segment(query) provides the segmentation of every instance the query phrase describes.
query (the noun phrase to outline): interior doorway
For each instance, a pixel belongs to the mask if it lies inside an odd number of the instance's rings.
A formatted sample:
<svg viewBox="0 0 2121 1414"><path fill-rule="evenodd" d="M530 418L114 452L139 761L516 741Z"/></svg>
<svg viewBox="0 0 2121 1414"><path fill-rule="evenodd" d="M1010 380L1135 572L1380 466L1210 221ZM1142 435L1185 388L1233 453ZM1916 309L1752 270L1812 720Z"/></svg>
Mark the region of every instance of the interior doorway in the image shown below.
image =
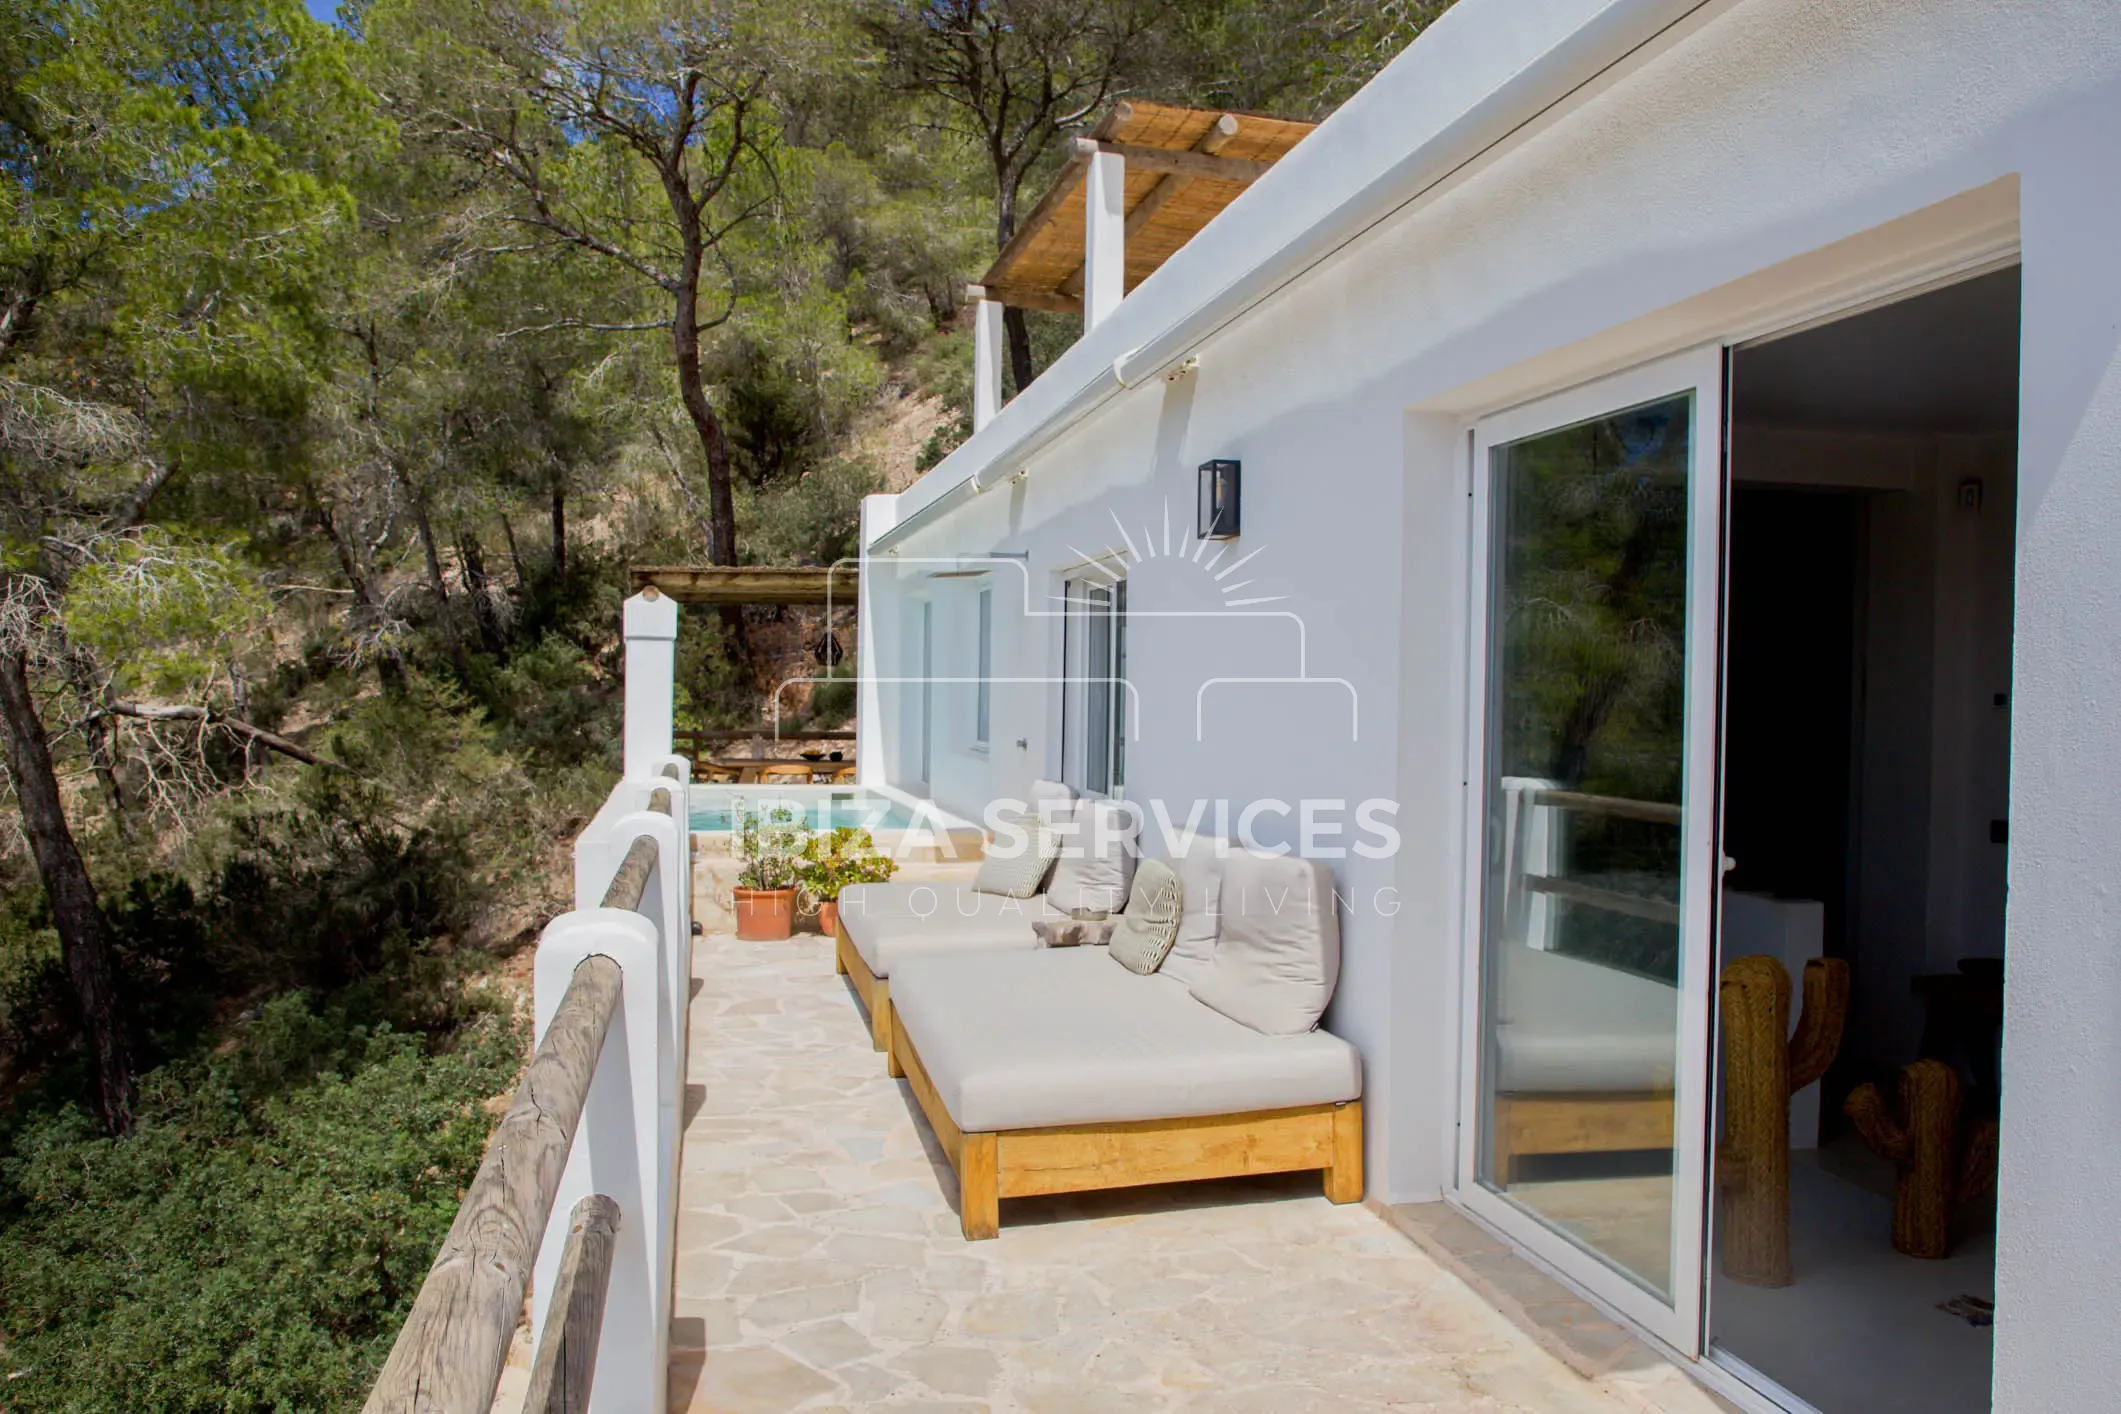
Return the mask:
<svg viewBox="0 0 2121 1414"><path fill-rule="evenodd" d="M1708 1334L1715 1355L1793 1409L1969 1414L1989 1408L1994 1260L1992 1190L2001 1011L2018 385L2018 271L2010 268L1733 352L1723 759L1724 882L1719 934L1719 1085Z"/></svg>

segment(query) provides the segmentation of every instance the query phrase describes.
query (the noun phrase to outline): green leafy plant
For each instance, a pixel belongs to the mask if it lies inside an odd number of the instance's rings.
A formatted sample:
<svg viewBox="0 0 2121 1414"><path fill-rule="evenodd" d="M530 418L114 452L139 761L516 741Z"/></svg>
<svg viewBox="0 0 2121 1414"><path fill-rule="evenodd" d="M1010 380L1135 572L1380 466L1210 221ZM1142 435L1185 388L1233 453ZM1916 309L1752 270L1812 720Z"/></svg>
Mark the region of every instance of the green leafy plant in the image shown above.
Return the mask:
<svg viewBox="0 0 2121 1414"><path fill-rule="evenodd" d="M736 887L760 891L794 889L812 835L799 809L784 801L747 802L739 799L732 811L734 853L741 860Z"/></svg>
<svg viewBox="0 0 2121 1414"><path fill-rule="evenodd" d="M808 843L798 873L799 886L813 903L834 903L844 888L852 884L886 882L897 872L897 861L877 850L868 831L857 827L839 827L813 836Z"/></svg>

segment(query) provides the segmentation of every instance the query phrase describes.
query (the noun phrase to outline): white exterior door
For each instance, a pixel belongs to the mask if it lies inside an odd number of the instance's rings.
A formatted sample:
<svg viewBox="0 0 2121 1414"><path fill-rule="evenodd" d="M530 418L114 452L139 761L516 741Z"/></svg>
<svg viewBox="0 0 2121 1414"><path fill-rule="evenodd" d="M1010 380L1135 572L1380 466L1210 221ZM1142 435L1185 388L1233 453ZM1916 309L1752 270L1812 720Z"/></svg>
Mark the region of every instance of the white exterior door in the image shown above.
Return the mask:
<svg viewBox="0 0 2121 1414"><path fill-rule="evenodd" d="M1683 1352L1700 1351L1713 950L1724 476L1723 350L1709 347L1492 416L1472 429L1473 696L1469 745L1467 927L1457 1199L1529 1250Z"/></svg>

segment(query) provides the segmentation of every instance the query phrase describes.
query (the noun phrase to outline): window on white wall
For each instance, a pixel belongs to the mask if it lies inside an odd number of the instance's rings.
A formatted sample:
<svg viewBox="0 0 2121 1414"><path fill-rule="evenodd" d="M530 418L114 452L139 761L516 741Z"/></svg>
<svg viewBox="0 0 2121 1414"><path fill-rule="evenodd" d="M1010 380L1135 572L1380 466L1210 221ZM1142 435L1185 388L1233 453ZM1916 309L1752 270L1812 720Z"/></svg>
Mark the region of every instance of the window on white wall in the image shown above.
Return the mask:
<svg viewBox="0 0 2121 1414"><path fill-rule="evenodd" d="M991 720L992 628L993 591L991 587L983 587L978 593L977 636L977 679L975 691L974 744L983 747L989 745Z"/></svg>
<svg viewBox="0 0 2121 1414"><path fill-rule="evenodd" d="M1062 699L1062 779L1084 794L1119 794L1125 779L1124 728L1128 707L1125 689L1125 581L1101 577L1081 577L1065 581L1064 676Z"/></svg>

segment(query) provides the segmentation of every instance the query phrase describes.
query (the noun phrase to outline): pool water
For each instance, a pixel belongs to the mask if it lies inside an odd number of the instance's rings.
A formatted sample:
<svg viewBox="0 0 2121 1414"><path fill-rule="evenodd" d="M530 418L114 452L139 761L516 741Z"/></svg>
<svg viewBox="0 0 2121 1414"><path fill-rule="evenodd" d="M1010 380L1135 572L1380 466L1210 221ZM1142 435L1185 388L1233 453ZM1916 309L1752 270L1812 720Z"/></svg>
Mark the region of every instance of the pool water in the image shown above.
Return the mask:
<svg viewBox="0 0 2121 1414"><path fill-rule="evenodd" d="M784 804L795 810L806 827L818 830L850 826L872 830L905 828L913 822L910 809L889 797L863 791L799 792L766 788L756 790L695 792L691 803L690 830L730 832L735 805L739 799L750 804Z"/></svg>

